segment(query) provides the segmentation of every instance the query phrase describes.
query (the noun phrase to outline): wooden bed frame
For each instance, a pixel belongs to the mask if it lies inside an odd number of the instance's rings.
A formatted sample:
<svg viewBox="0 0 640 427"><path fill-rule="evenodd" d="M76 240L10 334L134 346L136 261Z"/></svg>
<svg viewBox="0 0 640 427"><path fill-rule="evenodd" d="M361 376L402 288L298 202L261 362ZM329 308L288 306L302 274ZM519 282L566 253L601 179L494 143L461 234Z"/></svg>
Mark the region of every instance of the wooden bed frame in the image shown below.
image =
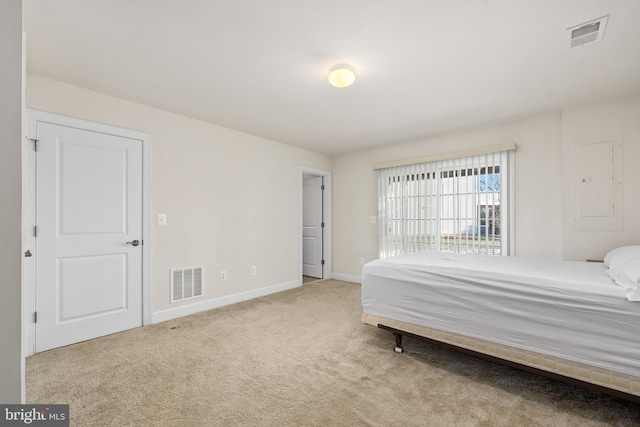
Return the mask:
<svg viewBox="0 0 640 427"><path fill-rule="evenodd" d="M424 340L507 366L604 393L636 403L640 403L640 378L551 356L541 354L479 339L442 331L395 320L363 313L362 322L366 324L390 331L395 335L396 341L395 351L402 353L402 337L407 336Z"/></svg>

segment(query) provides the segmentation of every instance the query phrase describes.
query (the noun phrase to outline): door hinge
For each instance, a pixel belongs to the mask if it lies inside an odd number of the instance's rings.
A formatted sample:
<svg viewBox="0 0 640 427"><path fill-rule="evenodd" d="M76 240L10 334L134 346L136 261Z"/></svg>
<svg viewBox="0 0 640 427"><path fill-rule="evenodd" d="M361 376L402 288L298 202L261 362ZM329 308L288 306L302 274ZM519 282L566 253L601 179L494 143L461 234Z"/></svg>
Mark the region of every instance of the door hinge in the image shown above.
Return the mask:
<svg viewBox="0 0 640 427"><path fill-rule="evenodd" d="M34 226L34 237L37 237L37 226Z"/></svg>
<svg viewBox="0 0 640 427"><path fill-rule="evenodd" d="M34 323L37 323L38 315L37 311L35 312L34 313L34 317L33 315Z"/></svg>
<svg viewBox="0 0 640 427"><path fill-rule="evenodd" d="M321 260L321 265L324 265L325 264L325 260L323 260L325 259Z"/></svg>
<svg viewBox="0 0 640 427"><path fill-rule="evenodd" d="M324 228L325 227L325 223L323 221L321 224L321 228Z"/></svg>
<svg viewBox="0 0 640 427"><path fill-rule="evenodd" d="M38 145L39 140L34 138L28 138L28 137L26 138L34 143L34 151L36 151L37 153Z"/></svg>
<svg viewBox="0 0 640 427"><path fill-rule="evenodd" d="M325 186L323 183L321 186L321 190L325 190Z"/></svg>

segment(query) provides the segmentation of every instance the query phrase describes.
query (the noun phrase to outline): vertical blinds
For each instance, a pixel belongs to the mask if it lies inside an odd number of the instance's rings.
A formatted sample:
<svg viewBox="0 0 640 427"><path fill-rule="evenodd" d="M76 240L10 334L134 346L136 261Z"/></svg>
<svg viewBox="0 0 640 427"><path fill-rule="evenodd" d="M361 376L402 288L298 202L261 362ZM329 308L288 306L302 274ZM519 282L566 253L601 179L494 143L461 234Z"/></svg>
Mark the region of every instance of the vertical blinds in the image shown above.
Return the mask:
<svg viewBox="0 0 640 427"><path fill-rule="evenodd" d="M509 166L512 150L503 150L461 157L452 157L421 163L409 162L405 165L378 169L378 201L380 257L384 258L422 250L495 255L508 255L510 247L510 199L511 183Z"/></svg>

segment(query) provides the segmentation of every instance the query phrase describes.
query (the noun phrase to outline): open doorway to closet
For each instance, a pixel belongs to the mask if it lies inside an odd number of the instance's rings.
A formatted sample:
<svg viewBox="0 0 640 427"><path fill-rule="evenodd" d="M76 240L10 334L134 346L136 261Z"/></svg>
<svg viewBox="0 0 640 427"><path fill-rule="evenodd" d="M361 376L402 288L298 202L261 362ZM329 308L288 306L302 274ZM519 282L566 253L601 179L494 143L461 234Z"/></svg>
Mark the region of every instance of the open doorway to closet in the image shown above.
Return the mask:
<svg viewBox="0 0 640 427"><path fill-rule="evenodd" d="M331 176L329 172L305 167L300 168L300 207L299 214L300 236L299 246L300 250L299 261L300 281L304 283L330 278L331 274L331 220L330 216L331 186Z"/></svg>

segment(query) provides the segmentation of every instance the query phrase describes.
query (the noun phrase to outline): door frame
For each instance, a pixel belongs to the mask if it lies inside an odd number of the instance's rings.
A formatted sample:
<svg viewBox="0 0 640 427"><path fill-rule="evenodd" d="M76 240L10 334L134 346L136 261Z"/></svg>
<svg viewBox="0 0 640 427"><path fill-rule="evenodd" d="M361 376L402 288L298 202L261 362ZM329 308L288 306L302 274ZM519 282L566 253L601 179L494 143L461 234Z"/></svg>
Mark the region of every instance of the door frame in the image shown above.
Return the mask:
<svg viewBox="0 0 640 427"><path fill-rule="evenodd" d="M151 202L151 135L145 133L81 119L27 108L25 118L25 136L22 147L23 161L23 209L22 213L23 231L22 252L30 250L33 256L28 258L23 258L23 304L22 308L23 330L23 350L26 357L35 354L35 325L33 316L36 306L35 260L37 256L35 252L35 239L33 231L35 225L36 175L36 158L33 139L36 135L36 127L39 122L65 126L122 137L138 140L142 141L142 213L142 237L144 241L142 249L142 326L151 324L151 314L150 310L151 292L150 286L152 253Z"/></svg>
<svg viewBox="0 0 640 427"><path fill-rule="evenodd" d="M324 176L312 175L307 173L303 175L303 219L308 213L309 204L307 203L309 199L316 199L313 210L315 214L319 210L319 216L315 219L320 223L313 228L320 227L320 234L314 245L315 245L316 254L320 259L320 265L316 265L311 268L320 269L320 277L317 277L317 271L309 275L309 268L306 269L307 276L319 279L324 279L324 225L323 227L324 219ZM305 265L304 261L306 257L305 247L305 225L303 220L303 237L302 254L303 260L302 264L303 274L303 278L305 275ZM310 188L307 183L313 179L314 184ZM314 187L319 181L321 184L320 189ZM319 194L319 204L317 201ZM316 229L316 238L318 237ZM320 245L319 252L317 250Z"/></svg>
<svg viewBox="0 0 640 427"><path fill-rule="evenodd" d="M324 185L325 187L323 195L323 217L325 225L323 232L323 255L325 262L323 269L323 279L330 279L333 277L332 260L332 203L332 180L331 172L314 168L304 166L300 166L299 171L298 236L298 280L301 285L303 282L303 253L302 249L303 243L303 198L304 174L324 177Z"/></svg>

